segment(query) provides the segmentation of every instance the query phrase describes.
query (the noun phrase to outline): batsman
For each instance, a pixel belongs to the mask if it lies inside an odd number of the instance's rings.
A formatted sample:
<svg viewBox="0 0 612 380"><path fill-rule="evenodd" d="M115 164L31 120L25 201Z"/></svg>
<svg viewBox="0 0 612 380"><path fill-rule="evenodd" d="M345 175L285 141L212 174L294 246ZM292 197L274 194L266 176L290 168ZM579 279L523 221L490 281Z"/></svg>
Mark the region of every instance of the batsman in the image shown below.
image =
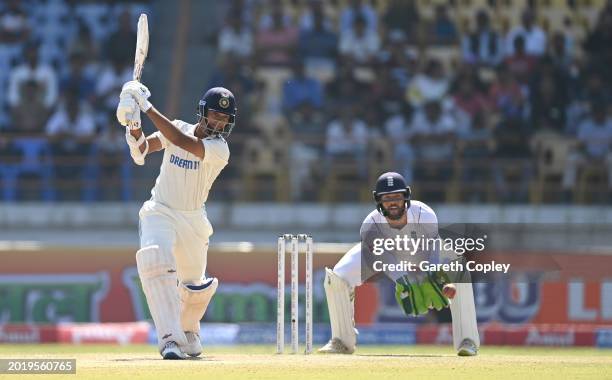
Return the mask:
<svg viewBox="0 0 612 380"><path fill-rule="evenodd" d="M362 240L348 251L332 269L326 268L326 275L324 285L329 311L332 337L326 345L318 350L322 353L350 354L355 351L357 340L354 318L354 289L378 274L370 269L370 259L377 257L386 257L387 262L397 259L395 253L384 256L376 256L373 250L372 240L366 237L373 232L378 236L398 236L402 234L414 237L438 238L438 221L435 212L423 202L411 200L411 192L404 179L399 173L389 172L378 177L373 195L377 206L363 221L360 233ZM459 356L476 356L480 345L472 286L468 278L454 284L446 273L408 273L399 271L384 274L396 283L396 300L405 313L410 316L418 316L426 313L433 308L438 310L450 306L452 318L453 342ZM408 260L416 260L420 254L427 253L429 258L455 254L441 252L434 248L432 252L419 252L407 256Z"/></svg>
<svg viewBox="0 0 612 380"><path fill-rule="evenodd" d="M201 320L218 286L218 279L205 277L209 239L214 231L208 219L205 206L212 184L229 161L229 148L225 139L234 127L237 111L233 94L227 89L219 87L209 89L198 103L198 121L193 125L180 120L170 121L149 102L150 91L138 81L129 81L123 86L117 111L118 121L126 127L126 140L135 164L143 165L147 155L164 149L162 164L149 200L144 203L139 213L140 248L136 254L137 269L152 317L156 328L160 353L164 359L180 359L201 354L202 349L199 336ZM140 112L144 112L154 124L158 131L146 137L141 129Z"/></svg>

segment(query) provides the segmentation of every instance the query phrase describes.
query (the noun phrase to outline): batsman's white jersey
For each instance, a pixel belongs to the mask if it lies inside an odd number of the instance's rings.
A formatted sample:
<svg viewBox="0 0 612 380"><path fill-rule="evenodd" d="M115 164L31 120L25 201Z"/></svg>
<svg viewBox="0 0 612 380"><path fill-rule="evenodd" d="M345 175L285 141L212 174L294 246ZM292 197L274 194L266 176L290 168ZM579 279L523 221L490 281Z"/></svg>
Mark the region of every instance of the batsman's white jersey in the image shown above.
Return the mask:
<svg viewBox="0 0 612 380"><path fill-rule="evenodd" d="M175 210L190 211L201 209L206 201L212 184L228 162L229 156L229 149L226 141L221 137L211 137L200 140L205 147L205 156L203 160L187 151L172 144L158 131L154 134L158 137L164 149L164 157L156 183L151 192L153 201L161 203ZM186 134L192 135L196 126L176 119L173 123Z"/></svg>
<svg viewBox="0 0 612 380"><path fill-rule="evenodd" d="M388 223L383 215L377 210L372 211L363 221L361 229L368 228L373 224L379 225L388 228L383 228L384 233L380 237L392 238L396 235L438 237L438 221L435 212L423 202L412 200L408 211L408 224L401 229L390 230L392 235L389 235ZM472 283L458 283L456 296L451 302L451 310L453 325L453 334L454 345L457 350L464 339L469 338L479 347L480 343L477 327L475 307L472 287ZM351 288L361 285L368 278L363 278L361 257L363 248L362 243L358 243L347 252L333 268L333 272L344 280Z"/></svg>

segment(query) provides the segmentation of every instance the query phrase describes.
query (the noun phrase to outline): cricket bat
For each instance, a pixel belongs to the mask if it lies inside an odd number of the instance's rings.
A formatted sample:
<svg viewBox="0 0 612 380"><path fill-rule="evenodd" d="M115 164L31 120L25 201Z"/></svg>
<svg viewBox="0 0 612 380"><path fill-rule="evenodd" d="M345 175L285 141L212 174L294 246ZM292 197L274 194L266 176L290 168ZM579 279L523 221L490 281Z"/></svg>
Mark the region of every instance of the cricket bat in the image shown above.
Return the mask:
<svg viewBox="0 0 612 380"><path fill-rule="evenodd" d="M149 42L148 19L146 14L142 13L139 18L137 26L137 36L135 56L134 63L133 76L133 80L140 81L145 60L147 56L148 52Z"/></svg>

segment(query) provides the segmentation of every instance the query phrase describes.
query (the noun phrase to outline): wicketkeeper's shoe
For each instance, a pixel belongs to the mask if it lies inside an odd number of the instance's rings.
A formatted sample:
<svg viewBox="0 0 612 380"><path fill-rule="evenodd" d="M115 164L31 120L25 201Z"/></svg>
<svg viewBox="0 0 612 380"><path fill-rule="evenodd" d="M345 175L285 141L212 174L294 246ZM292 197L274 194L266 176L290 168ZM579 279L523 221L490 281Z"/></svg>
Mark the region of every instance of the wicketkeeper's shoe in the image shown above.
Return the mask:
<svg viewBox="0 0 612 380"><path fill-rule="evenodd" d="M458 356L476 356L478 352L478 349L475 343L470 339L467 338L462 341L460 346L458 352L457 351Z"/></svg>
<svg viewBox="0 0 612 380"><path fill-rule="evenodd" d="M164 360L176 360L185 359L186 355L182 352L178 345L175 341L170 341L166 343L161 352L161 354Z"/></svg>
<svg viewBox="0 0 612 380"><path fill-rule="evenodd" d="M186 346L182 347L182 351L186 354L192 357L198 357L202 352L202 348L199 333L186 331L185 334L188 343Z"/></svg>
<svg viewBox="0 0 612 380"><path fill-rule="evenodd" d="M355 350L349 348L338 338L332 338L327 344L318 350L319 353L332 354L352 354Z"/></svg>

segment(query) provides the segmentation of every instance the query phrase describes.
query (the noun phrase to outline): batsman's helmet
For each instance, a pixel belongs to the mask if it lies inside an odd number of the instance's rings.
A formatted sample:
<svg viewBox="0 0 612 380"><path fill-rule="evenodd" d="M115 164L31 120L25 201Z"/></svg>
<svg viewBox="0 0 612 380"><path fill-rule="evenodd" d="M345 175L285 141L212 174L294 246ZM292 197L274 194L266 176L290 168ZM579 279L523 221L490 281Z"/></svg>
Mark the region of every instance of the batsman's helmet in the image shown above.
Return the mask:
<svg viewBox="0 0 612 380"><path fill-rule="evenodd" d="M201 99L198 104L197 110L198 122L199 124L206 120L205 131L207 135L220 135L226 138L230 134L235 124L237 110L235 98L231 91L222 87L215 87L208 90ZM216 130L208 126L208 122L207 119L209 110L211 110L229 115L229 121L222 130Z"/></svg>
<svg viewBox="0 0 612 380"><path fill-rule="evenodd" d="M411 191L410 187L406 185L406 181L399 173L393 172L388 172L383 174L377 179L375 189L373 192L373 196L377 206L377 210L387 217L387 212L382 205L381 196L385 194L398 193L403 193L406 204L406 208L410 208Z"/></svg>

